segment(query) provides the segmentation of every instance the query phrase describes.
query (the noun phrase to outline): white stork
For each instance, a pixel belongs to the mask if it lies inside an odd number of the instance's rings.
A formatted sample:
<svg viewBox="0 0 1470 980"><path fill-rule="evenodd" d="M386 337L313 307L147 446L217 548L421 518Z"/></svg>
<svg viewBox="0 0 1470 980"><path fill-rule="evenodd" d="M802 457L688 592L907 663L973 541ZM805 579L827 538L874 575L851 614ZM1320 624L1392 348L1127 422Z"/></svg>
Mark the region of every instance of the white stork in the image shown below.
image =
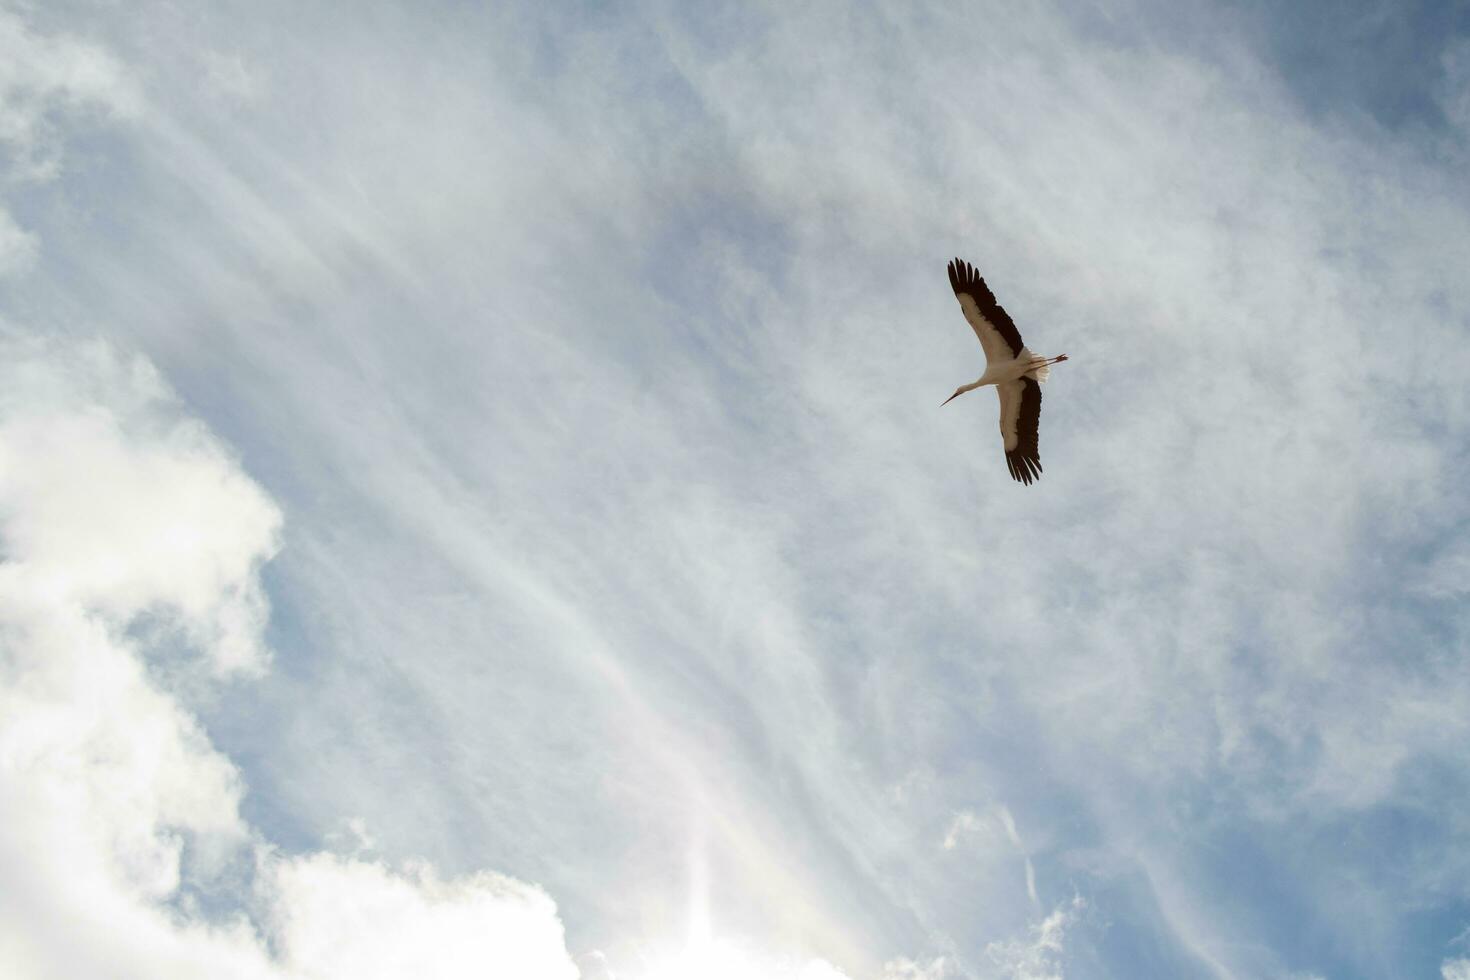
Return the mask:
<svg viewBox="0 0 1470 980"><path fill-rule="evenodd" d="M995 298L983 279L969 263L957 258L948 264L949 278L964 315L979 339L987 360L987 369L977 381L959 387L943 404L964 393L986 385L996 385L1000 406L1000 426L1008 468L1013 479L1028 485L1041 475L1038 440L1039 417L1042 398L1039 383L1048 380L1051 365L1068 359L1066 354L1051 358L1038 357L1026 348L1014 323Z"/></svg>

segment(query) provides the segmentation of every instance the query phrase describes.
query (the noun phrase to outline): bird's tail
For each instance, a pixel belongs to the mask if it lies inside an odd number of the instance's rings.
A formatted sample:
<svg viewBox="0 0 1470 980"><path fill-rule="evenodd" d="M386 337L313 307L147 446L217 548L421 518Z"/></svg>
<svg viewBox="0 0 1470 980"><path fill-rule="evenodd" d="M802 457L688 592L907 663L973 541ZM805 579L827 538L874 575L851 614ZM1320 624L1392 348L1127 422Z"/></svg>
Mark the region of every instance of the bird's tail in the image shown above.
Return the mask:
<svg viewBox="0 0 1470 980"><path fill-rule="evenodd" d="M1050 363L1043 363L1038 367L1026 373L1026 377L1033 378L1039 382L1045 382L1049 379L1051 363L1060 363L1068 359L1066 355L1061 355L1053 359L1052 358Z"/></svg>

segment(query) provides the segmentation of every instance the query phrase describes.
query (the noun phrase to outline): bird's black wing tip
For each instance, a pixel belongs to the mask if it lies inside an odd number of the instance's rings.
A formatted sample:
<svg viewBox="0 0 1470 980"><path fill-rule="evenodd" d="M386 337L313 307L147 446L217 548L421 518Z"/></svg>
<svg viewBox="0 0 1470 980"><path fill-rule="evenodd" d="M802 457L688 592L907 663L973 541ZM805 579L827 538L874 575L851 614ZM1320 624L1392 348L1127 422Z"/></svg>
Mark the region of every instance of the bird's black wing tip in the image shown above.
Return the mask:
<svg viewBox="0 0 1470 980"><path fill-rule="evenodd" d="M983 288L983 278L979 276L978 271L972 264L965 260L956 257L948 265L949 276L956 293L975 291L977 287Z"/></svg>
<svg viewBox="0 0 1470 980"><path fill-rule="evenodd" d="M1018 452L1005 453L1009 471L1014 480L1028 486L1040 479L1042 467L1038 456L1025 456Z"/></svg>

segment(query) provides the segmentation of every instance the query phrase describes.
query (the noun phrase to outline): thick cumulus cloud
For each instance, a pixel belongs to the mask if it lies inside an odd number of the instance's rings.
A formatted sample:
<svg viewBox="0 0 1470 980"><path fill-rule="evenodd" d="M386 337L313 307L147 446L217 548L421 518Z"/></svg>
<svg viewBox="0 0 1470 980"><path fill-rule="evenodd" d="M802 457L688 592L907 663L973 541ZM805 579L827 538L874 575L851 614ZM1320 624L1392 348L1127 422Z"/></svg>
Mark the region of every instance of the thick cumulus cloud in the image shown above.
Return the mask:
<svg viewBox="0 0 1470 980"><path fill-rule="evenodd" d="M569 980L578 974L564 950L555 907L538 889L490 873L445 880L423 865L394 870L368 860L323 854L286 855L267 845L239 816L243 786L238 769L216 750L171 684L247 697L230 679L265 667L260 566L277 551L282 515L228 451L180 409L147 361L119 355L106 345L62 346L0 335L0 813L0 866L0 974L18 978L98 976L304 978L508 976Z"/></svg>
<svg viewBox="0 0 1470 980"><path fill-rule="evenodd" d="M6 343L5 383L0 399L5 438L0 450L6 510L7 575L43 595L120 627L149 610L159 610L223 671L259 670L268 660L260 641L267 608L256 571L274 553L281 515L196 421L175 417L159 376L143 359L123 360L104 345L57 352L42 343L17 340Z"/></svg>
<svg viewBox="0 0 1470 980"><path fill-rule="evenodd" d="M387 980L404 976L469 977L496 975L552 980L575 980L579 972L564 952L561 925L552 902L542 891L500 875L485 873L448 881L441 880L432 868L419 864L395 873L379 864L318 853L273 865L269 885L271 932L291 970L307 977L354 977Z"/></svg>

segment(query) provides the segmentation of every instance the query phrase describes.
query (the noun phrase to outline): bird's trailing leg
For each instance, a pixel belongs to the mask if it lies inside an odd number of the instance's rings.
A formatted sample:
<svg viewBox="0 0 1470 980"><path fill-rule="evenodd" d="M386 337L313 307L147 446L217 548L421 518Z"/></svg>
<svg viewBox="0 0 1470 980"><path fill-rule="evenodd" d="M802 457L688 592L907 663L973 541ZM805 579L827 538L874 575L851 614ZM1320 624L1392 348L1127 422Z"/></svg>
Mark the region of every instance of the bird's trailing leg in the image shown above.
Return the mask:
<svg viewBox="0 0 1470 980"><path fill-rule="evenodd" d="M1049 378L1051 365L1067 360L1067 355L1061 355L1051 358L1033 357L1023 377L1032 378L1040 382L1046 382Z"/></svg>

